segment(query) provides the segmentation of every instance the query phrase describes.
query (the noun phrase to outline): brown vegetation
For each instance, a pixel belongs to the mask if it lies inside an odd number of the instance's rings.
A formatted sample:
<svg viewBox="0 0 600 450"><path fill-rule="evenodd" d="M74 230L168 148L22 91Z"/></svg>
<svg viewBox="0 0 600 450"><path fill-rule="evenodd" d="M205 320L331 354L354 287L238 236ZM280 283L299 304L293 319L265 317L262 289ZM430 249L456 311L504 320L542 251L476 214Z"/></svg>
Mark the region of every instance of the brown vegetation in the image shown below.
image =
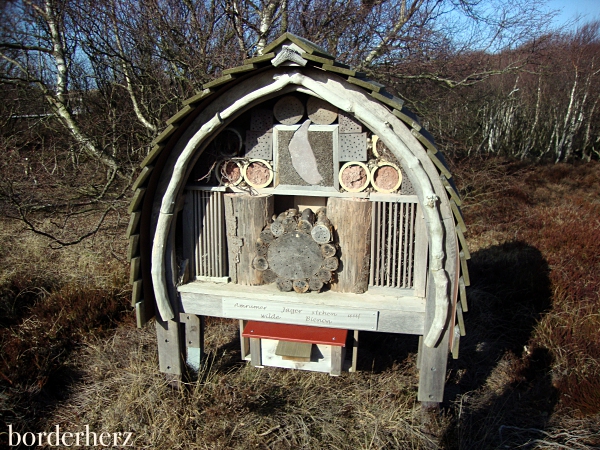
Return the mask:
<svg viewBox="0 0 600 450"><path fill-rule="evenodd" d="M22 431L47 431L59 423L64 430L80 431L86 423L94 430L134 431L136 448L431 448L435 443L442 448L550 448L562 446L590 449L600 445L597 423L600 419L600 315L600 168L599 164L537 166L493 158L458 161L453 169L463 191L472 257L470 264L472 284L468 291L467 336L461 339L459 359L450 363L443 412L424 428L416 394L418 375L415 368L416 344L414 337L364 333L361 340L359 372L332 379L328 375L267 368L257 370L240 361L238 330L234 321L209 318L207 325L207 358L197 380L192 378L181 391L173 390L159 372L153 326L135 331L126 301L126 267L109 252L112 230L101 231L108 241L97 235L95 243L71 252L74 247L52 250L41 240L3 221L1 263L2 326L0 336L2 355L0 383L3 420ZM118 256L125 250L112 242Z"/></svg>

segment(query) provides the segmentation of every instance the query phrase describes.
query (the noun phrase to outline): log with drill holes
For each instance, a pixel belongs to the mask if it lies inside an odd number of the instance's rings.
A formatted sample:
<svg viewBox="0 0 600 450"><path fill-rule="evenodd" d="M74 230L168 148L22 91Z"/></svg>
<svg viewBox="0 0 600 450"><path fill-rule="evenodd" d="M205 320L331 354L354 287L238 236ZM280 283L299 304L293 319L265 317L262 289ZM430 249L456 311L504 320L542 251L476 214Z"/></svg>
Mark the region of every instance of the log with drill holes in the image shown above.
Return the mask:
<svg viewBox="0 0 600 450"><path fill-rule="evenodd" d="M318 292L333 278L332 274L338 267L339 262L336 256L337 247L333 242L333 228L327 216L326 208L319 209L316 214L308 208L301 212L296 209L290 209L274 217L273 222L267 225L261 232L259 237L256 241L256 250L252 265L253 269L263 272L263 282L268 283L274 282L279 290L285 292L294 291L298 293L304 293L310 291Z"/></svg>

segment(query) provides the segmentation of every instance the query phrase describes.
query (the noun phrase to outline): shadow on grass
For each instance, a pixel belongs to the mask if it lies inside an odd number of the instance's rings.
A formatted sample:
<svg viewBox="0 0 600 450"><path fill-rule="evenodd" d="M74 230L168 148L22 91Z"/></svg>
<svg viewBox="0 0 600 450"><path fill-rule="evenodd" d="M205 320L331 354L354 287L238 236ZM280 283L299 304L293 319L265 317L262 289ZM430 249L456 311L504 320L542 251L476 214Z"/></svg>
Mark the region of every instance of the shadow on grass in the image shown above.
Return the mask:
<svg viewBox="0 0 600 450"><path fill-rule="evenodd" d="M445 392L445 404L451 411L454 406L453 420L441 440L446 448L482 449L491 448L517 448L539 437L559 398L551 380L552 356L547 348L528 346L536 324L551 307L551 290L548 265L539 250L518 240L476 251L469 263L472 284L467 290L469 311L465 315L467 335L460 340L460 359L449 362L449 377Z"/></svg>

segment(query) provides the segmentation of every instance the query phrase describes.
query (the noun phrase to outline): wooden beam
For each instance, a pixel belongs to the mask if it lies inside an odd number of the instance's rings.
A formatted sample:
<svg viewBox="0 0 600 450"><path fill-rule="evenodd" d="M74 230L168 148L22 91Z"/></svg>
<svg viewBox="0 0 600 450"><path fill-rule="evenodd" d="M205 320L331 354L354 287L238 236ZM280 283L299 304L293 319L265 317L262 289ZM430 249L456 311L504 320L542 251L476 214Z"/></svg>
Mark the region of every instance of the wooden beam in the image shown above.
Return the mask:
<svg viewBox="0 0 600 450"><path fill-rule="evenodd" d="M146 189L144 188L139 188L135 190L135 191L129 206L128 209L128 213L131 214L136 211L139 211L141 208L141 206Z"/></svg>
<svg viewBox="0 0 600 450"><path fill-rule="evenodd" d="M215 88L224 84L236 78L231 74L227 74L212 81L207 83L203 84L203 89L208 89Z"/></svg>
<svg viewBox="0 0 600 450"><path fill-rule="evenodd" d="M150 145L153 146L165 141L173 134L178 127L178 126L173 124L169 124L151 143Z"/></svg>
<svg viewBox="0 0 600 450"><path fill-rule="evenodd" d="M214 93L215 91L211 89L202 89L204 90L199 93L198 93L191 97L183 101L183 105L190 105L190 106L200 102L200 101Z"/></svg>
<svg viewBox="0 0 600 450"><path fill-rule="evenodd" d="M168 125L173 124L175 124L183 120L194 109L191 105L187 104L185 106L167 120L166 122Z"/></svg>
<svg viewBox="0 0 600 450"><path fill-rule="evenodd" d="M139 233L139 227L141 216L141 211L136 211L131 214L130 219L126 233L127 240L128 239L133 235Z"/></svg>
<svg viewBox="0 0 600 450"><path fill-rule="evenodd" d="M145 185L149 178L151 174L154 167L155 166L147 165L142 170L135 181L132 186L132 190L135 191L139 188L143 187Z"/></svg>
<svg viewBox="0 0 600 450"><path fill-rule="evenodd" d="M155 145L144 159L140 164L140 167L143 168L148 165L152 164L161 152L164 147L164 144L158 144L156 145Z"/></svg>
<svg viewBox="0 0 600 450"><path fill-rule="evenodd" d="M135 257L131 259L130 266L130 284L134 284L134 282L140 278L141 258L142 257Z"/></svg>

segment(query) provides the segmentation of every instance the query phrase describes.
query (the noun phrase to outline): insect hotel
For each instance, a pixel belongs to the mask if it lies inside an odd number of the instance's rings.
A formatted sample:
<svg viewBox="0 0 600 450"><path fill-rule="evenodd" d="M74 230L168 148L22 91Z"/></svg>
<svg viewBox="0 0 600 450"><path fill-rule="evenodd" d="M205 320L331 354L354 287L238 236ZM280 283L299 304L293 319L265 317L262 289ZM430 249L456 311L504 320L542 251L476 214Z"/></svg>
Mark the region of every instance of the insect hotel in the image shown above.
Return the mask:
<svg viewBox="0 0 600 450"><path fill-rule="evenodd" d="M161 371L177 380L186 361L195 368L200 364L205 316L239 319L242 358L257 367L270 366L327 372L333 375L356 370L360 331L419 335L419 401L442 402L448 352L457 354L460 335L464 335L462 312L467 310L465 288L469 283L466 261L470 257L464 238L465 227L460 210L461 203L451 175L432 138L401 100L387 93L383 86L366 78L309 41L288 33L266 46L263 55L246 60L242 66L224 70L221 77L203 86L203 91L185 101L183 109L168 120L166 129L155 139L135 184L128 230L133 299L139 327L155 316Z"/></svg>

